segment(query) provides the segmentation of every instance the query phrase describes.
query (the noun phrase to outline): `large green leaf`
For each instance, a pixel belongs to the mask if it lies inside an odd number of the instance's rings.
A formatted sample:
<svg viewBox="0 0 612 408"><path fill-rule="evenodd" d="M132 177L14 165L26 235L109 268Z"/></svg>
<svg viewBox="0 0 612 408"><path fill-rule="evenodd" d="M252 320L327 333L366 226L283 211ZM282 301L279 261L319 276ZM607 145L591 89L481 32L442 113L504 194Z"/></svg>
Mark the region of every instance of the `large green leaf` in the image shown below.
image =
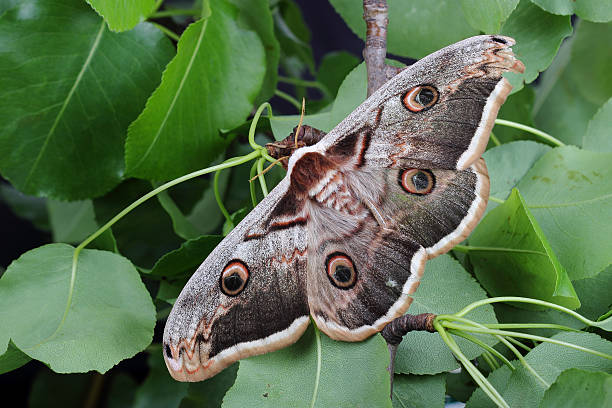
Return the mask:
<svg viewBox="0 0 612 408"><path fill-rule="evenodd" d="M181 247L173 251L167 253L156 262L151 272L151 275L158 276L162 276L167 278L188 277L192 274L208 255L221 241L223 237L215 235L206 235L184 242Z"/></svg>
<svg viewBox="0 0 612 408"><path fill-rule="evenodd" d="M342 83L347 76L360 62L358 58L352 54L344 51L338 52L331 52L325 55L321 61L316 77L317 81L326 87L329 94L332 98L335 97Z"/></svg>
<svg viewBox="0 0 612 408"><path fill-rule="evenodd" d="M163 75L161 84L149 99L143 112L129 128L126 144L126 171L132 176L160 181L172 178L203 167L213 161L228 144L228 138L219 136L219 130L233 128L244 120L252 108L253 103L260 90L266 70L265 52L260 40L256 34L239 26L231 9L224 1L218 1L213 4L212 15L190 25L180 38L177 55L169 64Z"/></svg>
<svg viewBox="0 0 612 408"><path fill-rule="evenodd" d="M403 375L395 374L393 384L393 408L399 408L411 407L414 408L443 408L445 400L445 383L446 373L434 375Z"/></svg>
<svg viewBox="0 0 612 408"><path fill-rule="evenodd" d="M113 0L86 0L96 12L105 19L110 29L114 31L122 31L129 30L148 17L153 12L157 2L154 0L133 0L126 2L118 3Z"/></svg>
<svg viewBox="0 0 612 408"><path fill-rule="evenodd" d="M0 355L0 375L18 368L31 361L31 358L24 353L15 346L11 340L4 354Z"/></svg>
<svg viewBox="0 0 612 408"><path fill-rule="evenodd" d="M608 407L612 406L612 374L601 372L595 372L574 368L563 371L556 380L545 393L539 408L564 408L587 407Z"/></svg>
<svg viewBox="0 0 612 408"><path fill-rule="evenodd" d="M453 0L440 0L436 1L424 0L388 0L389 14L388 37L388 53L415 58L421 58L445 46L479 33L479 31L471 27L466 20L460 2ZM330 2L355 34L362 39L365 39L366 27L363 17L363 5L361 0L330 0Z"/></svg>
<svg viewBox="0 0 612 408"><path fill-rule="evenodd" d="M31 358L39 360L50 366L56 372L83 372L94 370L105 372L120 361L132 356L146 347L151 342L155 320L155 311L149 295L133 265L126 259L116 254L104 251L86 249L82 251L72 273L74 247L64 244L50 244L27 252L11 264L0 280L0 322L3 345L6 337L10 337L16 346Z"/></svg>
<svg viewBox="0 0 612 408"><path fill-rule="evenodd" d="M583 138L583 147L588 150L612 152L612 98L610 98L597 112L589 122Z"/></svg>
<svg viewBox="0 0 612 408"><path fill-rule="evenodd" d="M512 190L540 157L551 149L549 146L529 141L518 141L499 146L489 150L482 155L485 160L487 165L490 179L490 196L498 200L505 200ZM488 207L495 207L497 204L490 199Z"/></svg>
<svg viewBox="0 0 612 408"><path fill-rule="evenodd" d="M596 320L607 312L612 308L612 300L610 296L612 292L612 264L594 276L574 281L573 284L581 302L581 307L576 311L591 320Z"/></svg>
<svg viewBox="0 0 612 408"><path fill-rule="evenodd" d="M274 34L274 27L273 20L268 0L230 0L231 3L239 8L240 12L238 21L257 33L263 45L265 50L266 72L261 90L256 102L257 104L265 101L272 97L276 88L278 73L278 68L280 53L280 45Z"/></svg>
<svg viewBox="0 0 612 408"><path fill-rule="evenodd" d="M231 366L223 370L222 372L207 380L189 384L188 393L181 403L180 408L220 407L222 403L225 394L235 381L239 364L240 363L236 363Z"/></svg>
<svg viewBox="0 0 612 408"><path fill-rule="evenodd" d="M576 14L583 19L594 22L607 22L612 20L612 0L531 0L531 1L550 13L564 15L569 15Z"/></svg>
<svg viewBox="0 0 612 408"><path fill-rule="evenodd" d="M334 341L317 331L311 326L295 345L275 352L242 360L239 367L236 381L224 398L223 407L301 407L305 406L324 407L352 407L356 406L379 407L390 407L389 390L389 376L386 370L389 360L389 355L384 341L381 336L376 335L362 342L352 343Z"/></svg>
<svg viewBox="0 0 612 408"><path fill-rule="evenodd" d="M150 369L147 378L137 390L135 395L134 408L173 408L178 407L180 402L187 394L188 384L183 382L175 381L169 374L164 361L161 347L156 347L148 357L148 361Z"/></svg>
<svg viewBox="0 0 612 408"><path fill-rule="evenodd" d="M519 3L519 0L461 0L461 4L463 9L464 15L469 24L474 28L487 34L494 34L499 32L501 25L509 16Z"/></svg>
<svg viewBox="0 0 612 408"><path fill-rule="evenodd" d="M612 153L604 153L585 151L570 146L551 150L546 154L530 169L517 186L525 199L529 209L540 225L552 248L572 280L593 276L612 263L612 240L609 240L612 216Z"/></svg>
<svg viewBox="0 0 612 408"><path fill-rule="evenodd" d="M163 68L174 52L171 42L151 24L142 24L129 32L118 34L109 32L104 22L82 0L28 0L3 14L0 20L0 143L0 171L18 189L28 194L75 200L101 195L109 190L121 180L124 168L123 147L127 128L144 106L146 99L158 83Z"/></svg>
<svg viewBox="0 0 612 408"><path fill-rule="evenodd" d="M576 89L584 98L597 106L602 106L612 95L612 77L609 70L609 64L612 59L612 47L608 47L608 42L612 40L612 25L591 23L586 21L580 21L572 47L571 60L567 69L569 75L577 86Z"/></svg>
<svg viewBox="0 0 612 408"><path fill-rule="evenodd" d="M516 44L513 48L515 55L525 64L525 72L521 74L510 73L506 75L514 87L514 93L523 87L523 82L529 83L536 79L539 73L550 65L563 40L573 32L569 17L551 15L545 12L527 0L522 0L504 24L501 30L502 34L512 37L516 40Z"/></svg>
<svg viewBox="0 0 612 408"><path fill-rule="evenodd" d="M87 200L68 202L64 202L50 199L47 202L49 217L54 242L75 243L79 243L99 228L95 219L93 204L91 200Z"/></svg>
<svg viewBox="0 0 612 408"><path fill-rule="evenodd" d="M462 268L460 264L448 255L443 255L427 262L423 278L417 291L413 296L414 300L408 312L412 314L429 313L441 314L457 312L469 304L487 297L485 292L473 278ZM434 374L455 369L460 366L453 355L437 333L419 332L409 332L403 339L398 348L395 364L395 373ZM497 323L492 306L488 305L469 313L467 317L479 323ZM468 358L473 359L482 353L482 349L463 339L457 337L457 342ZM483 337L482 340L491 345L497 342L490 337Z"/></svg>
<svg viewBox="0 0 612 408"><path fill-rule="evenodd" d="M477 227L470 237L470 260L479 281L492 296L519 296L539 299L555 303L573 309L579 307L580 303L565 269L559 262L537 222L527 207L518 190L514 190L505 202L487 214Z"/></svg>
<svg viewBox="0 0 612 408"><path fill-rule="evenodd" d="M525 356L526 360L548 385L552 384L563 371L570 368L578 368L595 371L600 370L608 372L612 370L612 360L565 347L544 342L535 347ZM515 361L516 370L512 371L505 366L493 372L488 378L491 383L501 394L511 407L537 407L542 399L547 388L524 367ZM593 349L608 354L612 354L612 343L592 333L578 332L580 333L562 333L551 337L554 339ZM494 406L482 390L477 389L468 402L465 408L487 408Z"/></svg>
<svg viewBox="0 0 612 408"><path fill-rule="evenodd" d="M535 121L536 127L551 134L556 138L568 144L580 146L589 120L595 113L598 106L585 98L579 89L584 83L596 80L588 71L584 70L587 66L572 58L571 51L576 36L574 36L562 45L559 52L552 65L542 74L540 83L538 84L534 108ZM575 82L569 72L569 67L575 65L574 69L581 69L583 74L580 82ZM583 24L579 22L576 28L576 35L581 33Z"/></svg>

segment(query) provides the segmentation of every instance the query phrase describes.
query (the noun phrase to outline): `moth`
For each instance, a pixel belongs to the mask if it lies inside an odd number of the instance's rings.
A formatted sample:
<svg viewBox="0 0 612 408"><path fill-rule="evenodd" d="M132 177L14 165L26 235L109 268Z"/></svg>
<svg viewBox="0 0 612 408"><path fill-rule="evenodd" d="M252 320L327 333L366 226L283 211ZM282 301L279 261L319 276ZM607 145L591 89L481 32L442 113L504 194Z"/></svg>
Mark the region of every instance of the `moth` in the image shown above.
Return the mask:
<svg viewBox="0 0 612 408"><path fill-rule="evenodd" d="M451 249L468 235L484 213L489 193L489 177L482 155L499 109L512 88L502 74L509 71L524 72L524 66L510 50L515 40L501 36L476 36L439 50L401 71L373 94L336 127L317 142L295 150L288 161L286 177L236 227L203 262L181 292L167 320L163 338L163 354L170 374L179 381L197 381L209 378L239 359L280 349L293 343L304 333L312 317L319 329L335 340L360 341L376 333L407 310L421 278L426 261Z"/></svg>

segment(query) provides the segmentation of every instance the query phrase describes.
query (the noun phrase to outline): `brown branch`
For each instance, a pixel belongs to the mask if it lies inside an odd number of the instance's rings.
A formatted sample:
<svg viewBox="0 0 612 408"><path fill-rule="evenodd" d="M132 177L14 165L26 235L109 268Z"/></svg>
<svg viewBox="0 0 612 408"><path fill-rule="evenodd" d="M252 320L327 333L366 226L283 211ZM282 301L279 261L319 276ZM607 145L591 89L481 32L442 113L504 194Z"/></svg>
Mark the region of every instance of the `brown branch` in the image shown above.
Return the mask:
<svg viewBox="0 0 612 408"><path fill-rule="evenodd" d="M363 0L363 6L364 12L363 17L366 23L367 28L365 46L363 52L363 56L366 63L368 83L367 92L368 97L384 84L388 79L385 61L386 53L386 43L388 19L388 9L386 0Z"/></svg>

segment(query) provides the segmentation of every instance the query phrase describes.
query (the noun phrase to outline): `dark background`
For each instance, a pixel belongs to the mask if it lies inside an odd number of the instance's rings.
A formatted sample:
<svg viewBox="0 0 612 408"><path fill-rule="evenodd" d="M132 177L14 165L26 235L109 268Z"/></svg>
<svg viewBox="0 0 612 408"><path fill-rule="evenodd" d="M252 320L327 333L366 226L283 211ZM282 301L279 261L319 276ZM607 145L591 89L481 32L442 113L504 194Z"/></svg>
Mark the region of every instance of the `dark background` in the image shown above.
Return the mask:
<svg viewBox="0 0 612 408"><path fill-rule="evenodd" d="M296 0L303 14L304 19L311 32L311 43L317 67L324 55L332 51L345 50L362 59L361 54L363 43L346 25L327 0ZM17 217L0 197L0 230L2 234L2 249L0 253L0 273L14 260L27 251L51 242L51 235L36 228L28 221ZM20 368L9 373L0 375L0 396L3 400L0 405L16 407L27 406L28 397L36 374L41 370L47 370L42 362L32 361ZM148 371L145 353L141 353L135 357L120 364L112 370L127 371L140 381L144 379ZM274 98L271 103L279 113L294 113L296 109L284 101ZM54 405L50 394L49 406ZM0 178L0 183L6 184L5 180ZM163 331L163 326L155 329Z"/></svg>

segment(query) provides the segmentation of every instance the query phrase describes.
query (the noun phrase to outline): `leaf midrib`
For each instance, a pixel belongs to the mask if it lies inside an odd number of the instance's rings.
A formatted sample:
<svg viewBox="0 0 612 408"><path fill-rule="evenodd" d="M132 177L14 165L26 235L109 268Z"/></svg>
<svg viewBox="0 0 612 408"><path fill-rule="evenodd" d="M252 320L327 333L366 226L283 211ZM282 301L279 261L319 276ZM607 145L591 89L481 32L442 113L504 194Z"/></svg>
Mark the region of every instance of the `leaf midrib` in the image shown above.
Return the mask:
<svg viewBox="0 0 612 408"><path fill-rule="evenodd" d="M90 65L94 55L98 49L104 30L106 22L102 21L91 48L87 57L64 101L50 129L45 138L43 145L38 154L26 177L24 184L24 189L27 189L31 179L39 164L60 121L67 107L74 95L85 73Z"/></svg>
<svg viewBox="0 0 612 408"><path fill-rule="evenodd" d="M169 117L180 95L192 68L196 56L199 52L209 19L205 19L203 23L202 28L195 47L188 64L183 75L169 107L152 141L145 152L140 159L133 167L134 170L141 165L149 155L160 137L162 131L165 127Z"/></svg>

